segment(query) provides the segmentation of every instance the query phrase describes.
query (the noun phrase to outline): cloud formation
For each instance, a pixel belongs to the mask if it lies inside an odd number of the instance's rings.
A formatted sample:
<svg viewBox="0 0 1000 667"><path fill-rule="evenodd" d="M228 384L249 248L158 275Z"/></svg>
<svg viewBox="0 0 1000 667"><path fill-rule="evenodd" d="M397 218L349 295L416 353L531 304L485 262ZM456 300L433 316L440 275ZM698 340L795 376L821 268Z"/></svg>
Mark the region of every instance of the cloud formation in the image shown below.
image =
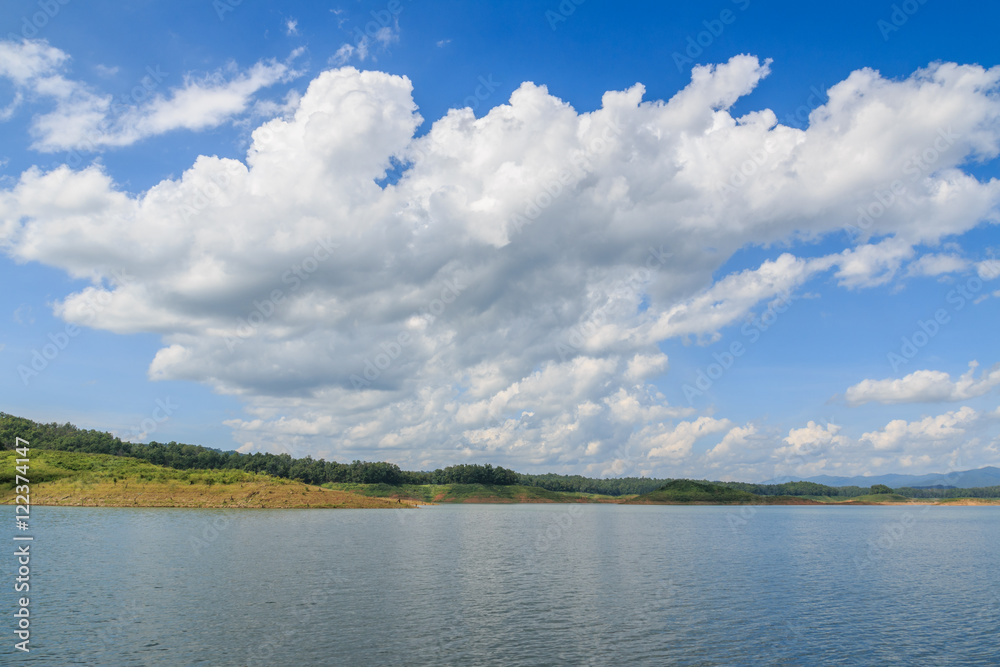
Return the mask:
<svg viewBox="0 0 1000 667"><path fill-rule="evenodd" d="M89 85L63 76L70 58L67 54L41 40L0 41L0 76L9 79L15 88L15 99L0 115L0 120L9 119L27 95L55 103L55 109L33 117L30 129L35 150L45 152L76 150L97 151L109 147L127 146L146 138L179 129L200 130L221 125L247 110L257 92L278 82L298 76L288 63L260 62L241 72L233 63L223 69L201 76L184 75L182 87L171 87L168 80L171 73L149 66L129 94L118 98L93 90Z"/></svg>
<svg viewBox="0 0 1000 667"><path fill-rule="evenodd" d="M920 370L899 379L865 380L849 388L844 395L849 405L859 405L870 402L886 404L965 401L985 394L1000 384L1000 364L981 374L979 378L973 377L979 365L977 361L971 361L969 365L969 370L953 382L950 374L940 371Z"/></svg>
<svg viewBox="0 0 1000 667"><path fill-rule="evenodd" d="M806 131L781 125L768 108L734 118L728 109L768 74L769 64L741 55L724 64L694 68L691 83L668 101L644 101L642 84L604 94L600 109L581 113L537 84L523 83L505 103L477 119L471 109L453 109L416 139L419 117L408 78L346 67L319 74L289 112L256 128L245 161L203 156L181 175L131 196L98 167L27 170L0 198L0 244L16 261L38 261L93 283L58 302L60 317L117 333L153 332L164 340L149 368L150 378L199 382L244 399L249 417L227 421L244 450L284 447L334 459L379 458L421 468L473 457L525 469L562 469L670 475L712 450L715 464L762 434L728 419L671 406L654 384L670 367L658 344L673 337L707 343L766 301L791 292L828 271L845 288L860 289L890 281L914 250L997 219L1000 182L981 182L960 168L968 159L996 157L1000 143L1000 69L939 63L896 81L862 69L829 90L829 103L813 111ZM258 89L289 74L284 65L261 64L212 86L192 81L142 114L149 132L235 114ZM844 228L869 211L895 177L905 183L905 194L885 205L859 245L811 258L788 253L732 275L715 274L736 251L747 246L845 237ZM16 72L54 71L58 55L37 53ZM43 129L40 147L72 145L72 139ZM125 284L110 284L116 268L136 277ZM824 426L825 446L847 446ZM792 431L784 446L797 448L802 435ZM97 300L106 304L95 318L87 306ZM384 181L391 168L402 172L395 184ZM84 106L79 127L93 126Z"/></svg>

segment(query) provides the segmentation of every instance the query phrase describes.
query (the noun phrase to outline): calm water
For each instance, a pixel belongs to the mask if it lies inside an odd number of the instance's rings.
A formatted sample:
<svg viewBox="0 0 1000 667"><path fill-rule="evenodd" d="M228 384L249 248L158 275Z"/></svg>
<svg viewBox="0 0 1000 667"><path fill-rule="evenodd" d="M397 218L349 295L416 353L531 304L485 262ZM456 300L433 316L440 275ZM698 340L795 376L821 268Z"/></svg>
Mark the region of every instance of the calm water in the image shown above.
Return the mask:
<svg viewBox="0 0 1000 667"><path fill-rule="evenodd" d="M35 508L32 571L32 652L14 655L11 623L13 569L9 556L3 559L4 642L0 663L71 665L383 665L736 664L887 665L1000 664L1000 508L796 507L731 508L532 505L427 507L416 510L199 511L152 509ZM1 538L13 545L7 520Z"/></svg>

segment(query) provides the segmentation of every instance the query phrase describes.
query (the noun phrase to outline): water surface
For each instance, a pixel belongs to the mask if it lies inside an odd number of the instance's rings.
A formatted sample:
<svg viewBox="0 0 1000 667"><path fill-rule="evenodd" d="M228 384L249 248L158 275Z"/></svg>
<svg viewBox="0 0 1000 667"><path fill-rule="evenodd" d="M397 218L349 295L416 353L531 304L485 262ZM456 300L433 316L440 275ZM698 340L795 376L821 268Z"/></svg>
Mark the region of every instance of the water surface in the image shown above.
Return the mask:
<svg viewBox="0 0 1000 667"><path fill-rule="evenodd" d="M1000 664L1000 557L1000 508L982 507L711 507L575 505L447 505L408 510L218 510L33 508L32 653L15 655L12 664L163 665L391 665L440 664L471 665L649 664L704 665L901 665ZM14 607L12 585L3 584L6 619ZM12 559L4 559L6 580L13 583ZM14 654L10 631L1 655ZM12 545L9 525L2 538Z"/></svg>

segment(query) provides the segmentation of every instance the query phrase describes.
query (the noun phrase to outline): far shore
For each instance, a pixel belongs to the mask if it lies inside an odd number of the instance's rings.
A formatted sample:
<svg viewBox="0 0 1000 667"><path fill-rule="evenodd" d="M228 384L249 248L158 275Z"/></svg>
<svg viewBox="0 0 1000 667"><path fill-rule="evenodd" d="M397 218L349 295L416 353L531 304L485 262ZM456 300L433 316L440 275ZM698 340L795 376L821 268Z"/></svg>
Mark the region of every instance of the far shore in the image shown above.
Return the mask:
<svg viewBox="0 0 1000 667"><path fill-rule="evenodd" d="M854 501L824 502L797 497L767 498L760 502L731 503L704 501L647 501L630 499L532 498L503 498L478 496L455 500L438 499L430 501L401 497L377 497L297 483L275 485L269 482L252 482L240 484L183 485L167 482L82 484L77 482L59 481L34 485L30 503L35 506L109 507L210 509L396 509L443 504L585 504L720 506L747 505L858 507L867 506L1000 506L1000 499L961 498L955 499L911 499L907 501ZM13 493L4 493L0 498L0 505L14 505Z"/></svg>
<svg viewBox="0 0 1000 667"><path fill-rule="evenodd" d="M539 503L578 504L583 503L656 505L913 506L1000 506L1000 498L915 499L888 493L850 497L824 496L759 495L707 482L675 479L654 491L640 495L603 495L583 492L553 491L538 486L461 483L392 485L330 482L320 485L236 469L175 469L128 457L39 449L31 451L30 464L15 472L30 479L15 486L14 451L0 452L7 475L0 471L0 504L45 506L240 509L397 509L442 504L510 504Z"/></svg>

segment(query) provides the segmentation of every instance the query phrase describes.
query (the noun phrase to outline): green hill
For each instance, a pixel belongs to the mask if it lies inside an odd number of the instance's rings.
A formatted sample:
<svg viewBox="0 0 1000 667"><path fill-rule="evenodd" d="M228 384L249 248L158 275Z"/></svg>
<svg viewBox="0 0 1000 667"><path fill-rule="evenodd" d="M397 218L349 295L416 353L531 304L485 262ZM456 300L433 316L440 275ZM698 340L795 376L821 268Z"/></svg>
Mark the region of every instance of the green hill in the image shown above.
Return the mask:
<svg viewBox="0 0 1000 667"><path fill-rule="evenodd" d="M715 504L739 504L762 503L767 502L762 497L751 493L707 482L679 479L670 482L655 491L641 495L631 500L626 502L630 504L669 504L692 503Z"/></svg>
<svg viewBox="0 0 1000 667"><path fill-rule="evenodd" d="M153 464L130 457L37 449L31 448L25 477L29 479L31 505L134 507L289 508L321 507L328 508L395 508L401 505L400 501L369 497L348 491L330 490L268 475L237 470L180 470ZM20 458L16 451L0 451L0 504L14 504L17 496L15 458Z"/></svg>
<svg viewBox="0 0 1000 667"><path fill-rule="evenodd" d="M892 503L904 503L911 502L912 499L897 493L880 493L876 494L867 494L851 498L846 501L842 501L842 504L854 504L873 503L877 504Z"/></svg>

